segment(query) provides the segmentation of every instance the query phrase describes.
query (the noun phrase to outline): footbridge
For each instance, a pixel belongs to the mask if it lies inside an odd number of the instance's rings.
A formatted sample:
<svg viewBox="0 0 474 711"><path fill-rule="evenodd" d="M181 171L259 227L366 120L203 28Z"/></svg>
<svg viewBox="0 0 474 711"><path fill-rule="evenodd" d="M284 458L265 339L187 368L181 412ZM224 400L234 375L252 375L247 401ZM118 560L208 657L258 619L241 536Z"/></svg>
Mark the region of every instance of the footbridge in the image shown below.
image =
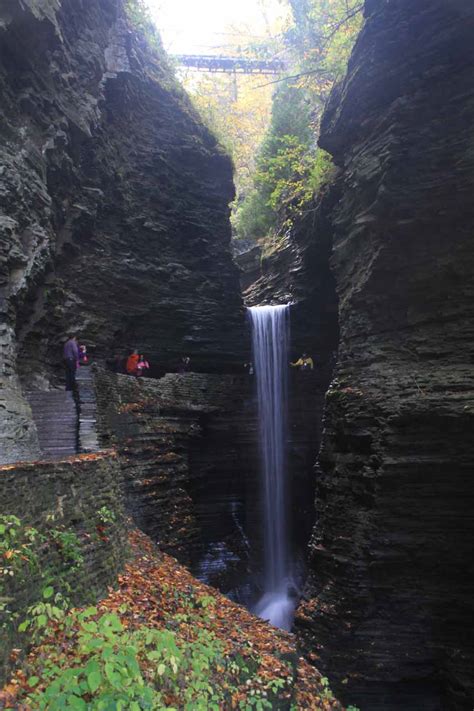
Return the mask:
<svg viewBox="0 0 474 711"><path fill-rule="evenodd" d="M178 65L184 67L203 72L271 75L280 74L286 70L287 64L283 59L262 59L239 56L197 55L184 55L180 54L171 56Z"/></svg>

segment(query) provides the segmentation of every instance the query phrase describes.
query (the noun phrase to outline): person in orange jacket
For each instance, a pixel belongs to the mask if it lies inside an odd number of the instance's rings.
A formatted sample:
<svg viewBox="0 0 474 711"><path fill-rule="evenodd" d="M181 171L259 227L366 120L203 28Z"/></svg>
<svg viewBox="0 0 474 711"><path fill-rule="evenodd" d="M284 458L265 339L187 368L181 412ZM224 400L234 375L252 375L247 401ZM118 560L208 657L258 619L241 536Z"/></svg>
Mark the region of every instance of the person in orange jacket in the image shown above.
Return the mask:
<svg viewBox="0 0 474 711"><path fill-rule="evenodd" d="M128 356L126 363L126 370L127 374L132 375L137 375L138 371L138 365L140 358L137 350L134 350L131 355Z"/></svg>

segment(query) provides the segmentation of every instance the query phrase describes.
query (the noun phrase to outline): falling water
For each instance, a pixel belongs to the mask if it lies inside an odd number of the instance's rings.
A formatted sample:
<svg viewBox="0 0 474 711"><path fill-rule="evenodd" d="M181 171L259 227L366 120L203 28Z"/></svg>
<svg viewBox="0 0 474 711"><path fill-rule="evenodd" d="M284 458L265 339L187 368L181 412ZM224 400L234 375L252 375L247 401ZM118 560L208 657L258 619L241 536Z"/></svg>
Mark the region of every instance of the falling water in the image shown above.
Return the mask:
<svg viewBox="0 0 474 711"><path fill-rule="evenodd" d="M289 337L289 306L285 305L253 307L249 309L252 329L253 357L256 377L262 465L264 529L264 593L255 609L255 613L275 626L290 629L295 602L288 592L291 588L286 507L287 496L286 473L288 343Z"/></svg>

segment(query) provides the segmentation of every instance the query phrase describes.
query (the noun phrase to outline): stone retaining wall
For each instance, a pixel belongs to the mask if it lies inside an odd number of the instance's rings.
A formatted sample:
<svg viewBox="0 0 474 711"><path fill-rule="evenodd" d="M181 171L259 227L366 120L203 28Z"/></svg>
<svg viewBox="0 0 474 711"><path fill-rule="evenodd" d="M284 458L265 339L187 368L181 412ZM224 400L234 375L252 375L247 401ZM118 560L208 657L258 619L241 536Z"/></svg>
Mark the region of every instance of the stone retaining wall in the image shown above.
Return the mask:
<svg viewBox="0 0 474 711"><path fill-rule="evenodd" d="M109 451L90 455L82 455L55 462L26 462L0 467L0 517L16 515L25 527L34 527L44 539L34 545L40 566L11 575L2 575L0 582L0 598L8 600L9 613L0 611L0 681L7 671L9 654L13 646L24 646L27 640L16 632L17 626L27 615L28 607L41 599L43 587L47 584L53 586L56 592L62 591L74 604L93 602L106 592L108 586L114 583L126 557L126 528L124 519L121 474L115 453ZM78 546L83 561L72 570L73 561L69 559L61 540L51 544L51 533L57 531L74 534L73 540ZM103 513L112 520L104 522ZM6 565L4 557L0 564Z"/></svg>

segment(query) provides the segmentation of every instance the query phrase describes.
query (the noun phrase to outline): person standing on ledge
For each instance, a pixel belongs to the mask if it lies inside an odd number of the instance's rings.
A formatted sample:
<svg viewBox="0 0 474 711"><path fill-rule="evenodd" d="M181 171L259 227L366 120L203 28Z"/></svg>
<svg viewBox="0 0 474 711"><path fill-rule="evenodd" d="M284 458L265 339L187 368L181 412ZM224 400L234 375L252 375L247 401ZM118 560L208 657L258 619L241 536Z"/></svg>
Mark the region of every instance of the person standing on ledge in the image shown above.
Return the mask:
<svg viewBox="0 0 474 711"><path fill-rule="evenodd" d="M128 357L126 363L126 370L127 374L136 376L138 372L138 365L140 357L136 348Z"/></svg>
<svg viewBox="0 0 474 711"><path fill-rule="evenodd" d="M177 372L181 374L186 373L190 371L190 367L191 360L189 356L183 356L178 366Z"/></svg>
<svg viewBox="0 0 474 711"><path fill-rule="evenodd" d="M66 391L76 391L76 372L80 356L77 340L75 335L69 335L64 347L63 354L65 366L66 378Z"/></svg>
<svg viewBox="0 0 474 711"><path fill-rule="evenodd" d="M295 362L290 364L290 366L299 368L299 370L304 371L309 371L314 369L314 363L312 358L305 353L303 353L301 357Z"/></svg>
<svg viewBox="0 0 474 711"><path fill-rule="evenodd" d="M144 376L146 370L150 368L150 366L147 360L145 359L143 355L140 355L139 360L137 364L137 377Z"/></svg>

